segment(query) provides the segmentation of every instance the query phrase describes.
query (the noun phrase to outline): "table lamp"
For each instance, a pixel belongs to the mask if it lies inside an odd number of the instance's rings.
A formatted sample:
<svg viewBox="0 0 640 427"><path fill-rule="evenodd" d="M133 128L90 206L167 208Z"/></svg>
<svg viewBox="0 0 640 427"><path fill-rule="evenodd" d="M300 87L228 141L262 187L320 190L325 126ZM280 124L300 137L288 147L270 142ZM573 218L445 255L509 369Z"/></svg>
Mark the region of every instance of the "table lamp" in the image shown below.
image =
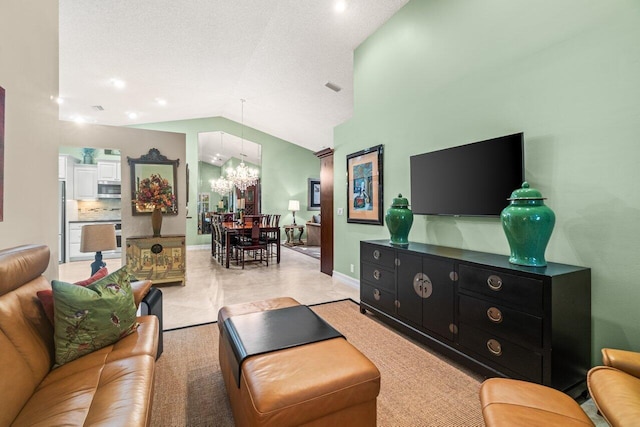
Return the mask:
<svg viewBox="0 0 640 427"><path fill-rule="evenodd" d="M292 211L293 215L293 223L294 227L296 225L295 214L296 211L300 210L300 204L298 200L289 200L288 210Z"/></svg>
<svg viewBox="0 0 640 427"><path fill-rule="evenodd" d="M84 225L81 230L81 239L80 252L96 252L95 256L95 260L91 265L91 275L93 275L102 267L107 266L102 260L102 251L113 250L117 249L115 229L114 224L93 224L93 225Z"/></svg>

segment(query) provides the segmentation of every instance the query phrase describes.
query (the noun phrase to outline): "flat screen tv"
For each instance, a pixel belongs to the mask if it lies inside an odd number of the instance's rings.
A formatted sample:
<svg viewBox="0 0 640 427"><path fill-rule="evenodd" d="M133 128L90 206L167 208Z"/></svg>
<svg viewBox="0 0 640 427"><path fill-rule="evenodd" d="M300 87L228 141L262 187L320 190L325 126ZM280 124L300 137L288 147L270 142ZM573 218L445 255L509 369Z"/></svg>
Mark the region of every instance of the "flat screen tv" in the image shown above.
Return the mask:
<svg viewBox="0 0 640 427"><path fill-rule="evenodd" d="M509 203L507 199L515 189L520 188L524 178L523 133L519 133L413 156L410 157L411 195L410 206L414 214L462 216L499 216L501 212Z"/></svg>

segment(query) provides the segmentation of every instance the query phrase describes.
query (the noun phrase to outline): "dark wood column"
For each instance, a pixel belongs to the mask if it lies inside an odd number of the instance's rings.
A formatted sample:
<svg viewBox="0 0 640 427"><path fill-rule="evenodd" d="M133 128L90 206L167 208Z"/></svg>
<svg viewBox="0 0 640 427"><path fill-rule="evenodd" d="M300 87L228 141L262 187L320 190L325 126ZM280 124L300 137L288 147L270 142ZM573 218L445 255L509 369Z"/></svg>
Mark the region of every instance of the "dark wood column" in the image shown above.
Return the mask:
<svg viewBox="0 0 640 427"><path fill-rule="evenodd" d="M333 202L333 192L334 188L333 179L333 166L334 162L333 155L333 149L328 148L315 153L321 162L320 177L321 231L321 258L320 262L321 266L320 271L331 276L334 264L333 259L334 240L333 237L333 213L334 209Z"/></svg>

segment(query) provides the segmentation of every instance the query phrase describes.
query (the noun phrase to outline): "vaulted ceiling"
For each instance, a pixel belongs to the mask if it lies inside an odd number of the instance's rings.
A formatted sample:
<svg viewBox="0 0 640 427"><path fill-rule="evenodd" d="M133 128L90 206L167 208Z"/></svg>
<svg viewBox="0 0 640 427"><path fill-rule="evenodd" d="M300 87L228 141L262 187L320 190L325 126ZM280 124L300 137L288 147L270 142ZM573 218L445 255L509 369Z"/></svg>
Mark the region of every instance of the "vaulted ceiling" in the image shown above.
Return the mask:
<svg viewBox="0 0 640 427"><path fill-rule="evenodd" d="M244 108L244 124L314 151L333 146L333 127L351 118L353 106L353 50L409 0L343 0L344 10L338 13L335 0L60 0L60 119L111 125L125 125L219 116L241 122L241 99L245 99ZM342 89L338 93L326 87L328 81ZM125 85L118 88L118 79Z"/></svg>

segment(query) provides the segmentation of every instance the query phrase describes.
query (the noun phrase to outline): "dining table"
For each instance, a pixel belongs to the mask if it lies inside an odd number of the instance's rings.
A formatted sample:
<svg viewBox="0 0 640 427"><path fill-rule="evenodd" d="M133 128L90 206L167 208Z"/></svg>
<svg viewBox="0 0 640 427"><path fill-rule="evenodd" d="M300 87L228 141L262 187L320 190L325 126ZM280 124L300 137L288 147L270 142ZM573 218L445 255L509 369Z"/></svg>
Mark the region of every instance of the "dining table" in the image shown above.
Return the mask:
<svg viewBox="0 0 640 427"><path fill-rule="evenodd" d="M229 262L231 251L231 238L236 235L242 234L248 232L252 229L252 224L248 221L244 223L240 223L233 221L221 223L223 233L225 234L225 246L226 256L225 267L229 269ZM280 263L281 255L281 244L280 227L278 227L267 225L260 225L260 229L261 233L274 233L277 241L276 259L278 264Z"/></svg>

